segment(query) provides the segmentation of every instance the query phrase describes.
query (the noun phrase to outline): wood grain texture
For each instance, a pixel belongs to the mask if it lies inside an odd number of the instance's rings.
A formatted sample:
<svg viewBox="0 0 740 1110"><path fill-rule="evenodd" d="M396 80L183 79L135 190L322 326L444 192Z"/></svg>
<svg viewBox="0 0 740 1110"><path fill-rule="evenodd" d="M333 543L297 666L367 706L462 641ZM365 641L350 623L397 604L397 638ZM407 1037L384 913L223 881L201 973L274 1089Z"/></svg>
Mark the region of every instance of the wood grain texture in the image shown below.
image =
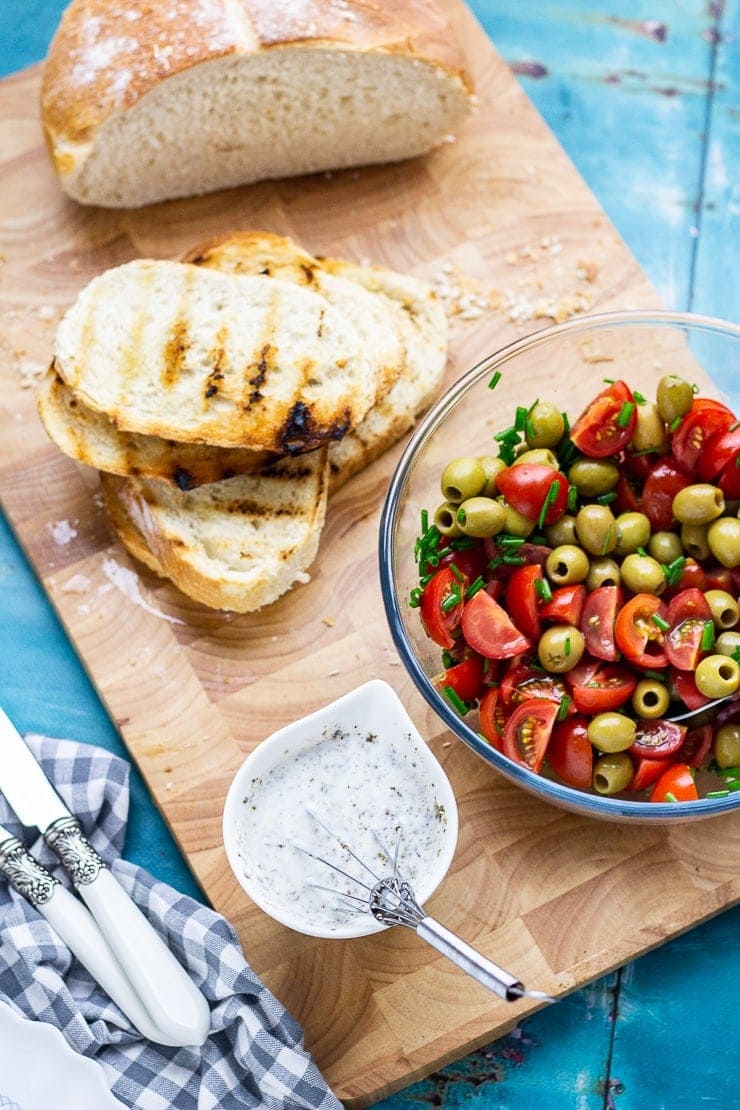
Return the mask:
<svg viewBox="0 0 740 1110"><path fill-rule="evenodd" d="M62 458L44 438L25 377L49 359L54 321L83 284L102 269L140 255L171 258L210 235L253 226L293 236L313 252L373 261L432 277L446 266L490 296L490 309L478 319L452 318L452 351L448 380L506 341L548 321L534 314L652 304L656 297L594 199L467 12L451 2L478 86L480 111L457 141L428 159L404 165L273 184L127 213L84 211L61 198L41 144L35 108L37 74L19 74L0 88L3 282L0 297L3 325L0 469L1 501L78 651L210 899L238 929L249 961L306 1029L306 1042L336 1093L348 1104L368 1103L510 1029L528 1008L498 1003L404 933L391 932L359 942L323 942L290 933L255 910L230 876L221 847L220 814L229 779L247 751L274 729L376 674L390 679L450 775L460 804L461 836L453 870L429 909L527 982L565 993L739 900L740 829L730 819L669 831L593 824L550 808L512 788L441 731L399 667L381 609L375 557L378 510L398 448L356 478L333 500L312 580L261 614L240 618L206 611L138 569L139 603L119 591L110 579L111 563L135 571L111 537L97 497L95 476ZM586 364L563 388L574 409L604 368ZM54 538L57 522L68 521L77 534L60 544ZM507 409L527 383L514 383L500 397ZM722 857L707 848L722 841Z"/></svg>

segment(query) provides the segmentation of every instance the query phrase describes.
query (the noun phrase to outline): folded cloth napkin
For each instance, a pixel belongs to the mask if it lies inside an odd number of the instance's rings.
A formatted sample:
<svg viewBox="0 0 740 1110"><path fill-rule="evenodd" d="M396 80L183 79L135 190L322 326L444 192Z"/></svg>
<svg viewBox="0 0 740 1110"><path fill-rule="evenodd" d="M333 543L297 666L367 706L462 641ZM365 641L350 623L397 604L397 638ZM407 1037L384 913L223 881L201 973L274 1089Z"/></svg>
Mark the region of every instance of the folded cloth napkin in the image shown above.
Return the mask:
<svg viewBox="0 0 740 1110"><path fill-rule="evenodd" d="M154 878L143 869L120 859L128 816L128 765L102 748L29 734L25 739L72 813L77 817L96 850L185 967L211 1004L211 1034L201 1048L168 1048L145 1041L61 942L44 918L4 882L0 882L0 997L26 1017L45 1021L60 1029L71 1046L83 1055L94 1058L104 1070L111 1092L123 1103L138 1110L202 1110L250 1107L335 1109L340 1107L302 1044L302 1030L244 961L235 933L223 917ZM0 795L0 822L29 846L35 856L62 879L57 860L39 837L34 844Z"/></svg>

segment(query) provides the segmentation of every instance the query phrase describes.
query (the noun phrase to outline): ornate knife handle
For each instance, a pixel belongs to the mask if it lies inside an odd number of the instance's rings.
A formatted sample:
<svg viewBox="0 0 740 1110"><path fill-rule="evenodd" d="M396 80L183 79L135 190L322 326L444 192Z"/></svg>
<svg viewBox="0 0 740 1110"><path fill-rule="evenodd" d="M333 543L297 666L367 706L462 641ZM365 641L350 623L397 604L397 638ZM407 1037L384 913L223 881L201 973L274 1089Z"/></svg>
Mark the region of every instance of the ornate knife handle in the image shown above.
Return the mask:
<svg viewBox="0 0 740 1110"><path fill-rule="evenodd" d="M13 836L0 843L0 871L14 888L37 909L50 901L58 885L57 881L27 850L20 840Z"/></svg>
<svg viewBox="0 0 740 1110"><path fill-rule="evenodd" d="M96 879L105 865L103 861L87 840L79 823L73 817L59 819L51 824L44 833L44 840L60 859L66 871L75 887L88 885Z"/></svg>

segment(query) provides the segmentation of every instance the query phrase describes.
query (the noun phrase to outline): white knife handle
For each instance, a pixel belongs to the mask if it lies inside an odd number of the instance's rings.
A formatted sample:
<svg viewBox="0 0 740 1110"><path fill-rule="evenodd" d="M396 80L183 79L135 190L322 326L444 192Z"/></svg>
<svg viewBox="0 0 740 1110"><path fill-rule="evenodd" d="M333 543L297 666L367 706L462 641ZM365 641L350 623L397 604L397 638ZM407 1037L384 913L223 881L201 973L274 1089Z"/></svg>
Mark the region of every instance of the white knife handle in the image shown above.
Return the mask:
<svg viewBox="0 0 740 1110"><path fill-rule="evenodd" d="M210 1026L210 1010L206 1000L164 942L92 848L75 819L63 819L52 824L44 833L44 839L60 858L76 889L87 905L97 924L160 1032L177 1044L199 1046L207 1039Z"/></svg>

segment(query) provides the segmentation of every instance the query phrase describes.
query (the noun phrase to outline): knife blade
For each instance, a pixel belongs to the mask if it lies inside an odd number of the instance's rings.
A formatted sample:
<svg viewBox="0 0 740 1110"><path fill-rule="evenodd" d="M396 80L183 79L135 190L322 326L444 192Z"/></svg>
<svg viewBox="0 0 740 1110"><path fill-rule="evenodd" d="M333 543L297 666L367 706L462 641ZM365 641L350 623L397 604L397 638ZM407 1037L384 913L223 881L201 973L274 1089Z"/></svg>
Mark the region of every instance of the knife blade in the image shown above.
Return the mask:
<svg viewBox="0 0 740 1110"><path fill-rule="evenodd" d="M0 825L0 872L7 880L47 921L62 941L145 1038L159 1044L170 1045L170 1038L157 1028L121 967L87 908L68 890L4 827Z"/></svg>
<svg viewBox="0 0 740 1110"><path fill-rule="evenodd" d="M46 842L60 859L75 888L85 903L155 1024L173 1044L196 1046L205 1043L210 1026L210 1011L207 1001L150 923L124 890L86 839L80 826L51 785L28 747L4 711L0 707L0 789L23 824L38 828Z"/></svg>

